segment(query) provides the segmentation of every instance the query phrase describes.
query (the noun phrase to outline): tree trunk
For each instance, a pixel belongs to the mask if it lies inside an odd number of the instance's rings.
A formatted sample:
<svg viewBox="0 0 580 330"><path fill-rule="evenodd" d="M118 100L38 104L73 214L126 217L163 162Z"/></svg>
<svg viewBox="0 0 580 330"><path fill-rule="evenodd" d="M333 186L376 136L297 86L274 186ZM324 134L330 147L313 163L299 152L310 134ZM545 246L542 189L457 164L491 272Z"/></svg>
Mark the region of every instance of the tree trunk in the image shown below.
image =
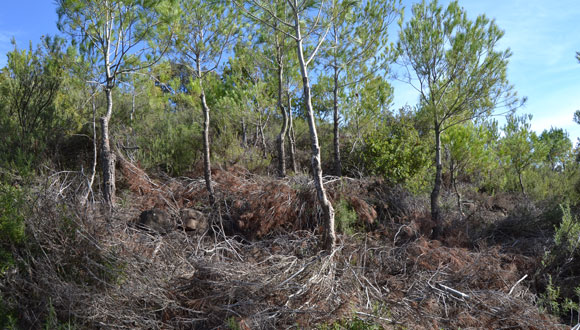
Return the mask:
<svg viewBox="0 0 580 330"><path fill-rule="evenodd" d="M283 65L284 37L282 37L282 42L280 42L278 33L277 32L277 26L278 22L275 20L274 27L276 56L277 74L278 83L277 106L280 110L282 114L282 125L277 139L278 157L278 176L282 178L286 176L286 165L284 140L288 129L288 119L286 111L284 108L282 97L283 89Z"/></svg>
<svg viewBox="0 0 580 330"><path fill-rule="evenodd" d="M304 56L299 16L297 11L294 11L294 26L296 34L297 50L301 73L303 81L304 99L308 116L308 120L310 135L312 153L311 157L312 173L319 203L322 210L322 218L325 229L322 245L323 249L331 251L335 248L335 244L336 238L334 224L334 210L328 198L323 185L320 149L317 134L311 96L311 92L308 75L307 66Z"/></svg>
<svg viewBox="0 0 580 330"><path fill-rule="evenodd" d="M288 90L287 95L287 106L286 108L289 121L289 128L288 133L290 148L290 159L292 167L292 170L295 174L298 171L296 159L296 143L292 112L291 109L292 109L290 92Z"/></svg>
<svg viewBox="0 0 580 330"><path fill-rule="evenodd" d="M455 163L452 156L449 157L450 161L450 178L451 184L453 187L454 191L456 195L456 198L458 210L461 216L463 216L462 206L461 199L461 195L458 190L456 182L455 169L456 171Z"/></svg>
<svg viewBox="0 0 580 330"><path fill-rule="evenodd" d="M286 170L285 151L284 140L288 126L288 120L287 113L282 102L282 90L283 68L282 59L280 55L278 65L278 97L277 104L282 114L282 126L279 134L277 138L278 154L278 176L282 178L286 176Z"/></svg>
<svg viewBox="0 0 580 330"><path fill-rule="evenodd" d="M131 128L133 128L132 124L133 124L134 117L136 109L135 105L136 103L136 92L137 91L133 90L132 97L132 103L131 107L130 118ZM135 88L135 87L136 86L132 87Z"/></svg>
<svg viewBox="0 0 580 330"><path fill-rule="evenodd" d="M242 118L242 146L243 148L247 148L248 143L247 138L247 126L245 122L245 118Z"/></svg>
<svg viewBox="0 0 580 330"><path fill-rule="evenodd" d="M204 90L203 81L203 74L201 69L200 56L198 53L196 56L196 73L199 84L200 90L200 97L203 115L204 115L203 136L203 143L204 165L204 177L209 197L209 201L212 206L215 204L215 195L212 183L211 167L210 152L209 129L210 125L210 110L207 104Z"/></svg>
<svg viewBox="0 0 580 330"><path fill-rule="evenodd" d="M262 151L262 155L263 159L266 159L267 157L267 146L264 131L264 126L266 125L262 125L262 120L260 119L258 127L258 131L260 139L261 147Z"/></svg>
<svg viewBox="0 0 580 330"><path fill-rule="evenodd" d="M93 186L97 168L98 147L97 136L97 131L96 119L97 111L96 107L95 98L96 91L94 91L91 97L92 113L92 120L93 142L93 161L91 170L91 174L90 178L87 178L87 190L85 194L81 198L81 204L85 205L88 201L89 195L93 194L92 195L92 203L94 203L94 199Z"/></svg>
<svg viewBox="0 0 580 330"><path fill-rule="evenodd" d="M523 184L522 175L522 171L518 171L518 176L520 188L523 195L526 196L525 188Z"/></svg>
<svg viewBox="0 0 580 330"><path fill-rule="evenodd" d="M215 202L215 195L212 183L211 167L210 152L209 131L210 123L210 110L207 104L203 84L203 77L199 59L199 54L196 61L197 70L196 74L199 82L200 92L200 97L203 115L204 115L203 134L203 143L204 165L204 177L209 197L209 203L213 206Z"/></svg>
<svg viewBox="0 0 580 330"><path fill-rule="evenodd" d="M209 201L212 206L215 202L215 197L214 190L212 184L211 168L210 151L209 135L210 117L210 110L207 104L204 91L202 86L200 96L203 114L204 116L203 146L204 152L204 176L206 184L206 188L208 192L209 196ZM200 77L200 85L202 84Z"/></svg>
<svg viewBox="0 0 580 330"><path fill-rule="evenodd" d="M258 147L258 143L260 140L260 126L262 126L258 123L256 123L255 127L255 131L253 134L253 139L254 139L253 143L253 147L256 148Z"/></svg>
<svg viewBox="0 0 580 330"><path fill-rule="evenodd" d="M333 131L334 135L334 171L336 176L342 176L342 166L340 152L339 122L338 101L338 84L339 82L338 69L335 61L334 72L334 76L333 99L333 117L334 127Z"/></svg>
<svg viewBox="0 0 580 330"><path fill-rule="evenodd" d="M431 194L431 217L435 224L435 226L433 229L432 238L436 238L440 235L441 229L441 219L439 203L439 199L442 181L442 172L441 149L441 133L440 128L437 124L435 127L435 147L436 155L435 153L436 170L435 181L433 190Z"/></svg>
<svg viewBox="0 0 580 330"><path fill-rule="evenodd" d="M115 155L112 153L110 145L109 128L109 121L111 117L113 105L112 88L109 83L105 90L107 101L107 111L106 115L100 118L100 122L102 131L101 149L103 180L103 195L105 202L108 206L113 207L115 202Z"/></svg>

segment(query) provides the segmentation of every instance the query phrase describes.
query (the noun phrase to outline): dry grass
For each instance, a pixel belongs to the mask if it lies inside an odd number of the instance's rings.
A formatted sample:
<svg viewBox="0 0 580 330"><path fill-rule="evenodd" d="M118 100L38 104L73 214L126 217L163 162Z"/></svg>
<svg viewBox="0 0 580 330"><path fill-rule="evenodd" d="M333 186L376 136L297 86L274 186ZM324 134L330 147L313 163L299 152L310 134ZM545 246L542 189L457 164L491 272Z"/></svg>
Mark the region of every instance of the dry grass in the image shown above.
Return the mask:
<svg viewBox="0 0 580 330"><path fill-rule="evenodd" d="M214 174L220 205L215 211L205 210L213 225L212 232L196 236L178 230L163 236L150 235L127 225L143 209L153 206L174 210L184 207L200 207L204 200L203 182L197 178L150 178L136 170L124 172L124 177L141 176L124 196L124 205L111 212L94 205L82 207L64 192L53 187L63 187L63 182L54 182L37 193L34 213L27 219L28 243L15 251L20 268L6 274L1 283L2 295L17 310L22 328L39 328L43 326L52 305L62 323L69 320L83 328L200 329L225 328L233 324L242 329L312 328L320 324L353 317L361 318L387 329L404 327L414 329L451 328L506 328L543 329L558 328L554 320L538 312L528 280L515 285L531 268L535 261L523 255L505 253L498 247L481 245L472 249L448 242L431 241L423 237L421 213L397 208L394 201L383 209L399 215L389 224L369 232L340 237L338 248L329 255L319 252L315 226L317 222L312 189L306 178L298 177L284 181L255 176L239 168L229 172L217 170ZM368 223L381 216L372 200L388 189L375 183L352 180L337 180L329 178L328 186L334 199L347 196L361 219ZM223 224L228 221L236 223L235 234L225 232ZM401 238L405 227L410 228L405 240ZM449 287L470 297L458 296Z"/></svg>

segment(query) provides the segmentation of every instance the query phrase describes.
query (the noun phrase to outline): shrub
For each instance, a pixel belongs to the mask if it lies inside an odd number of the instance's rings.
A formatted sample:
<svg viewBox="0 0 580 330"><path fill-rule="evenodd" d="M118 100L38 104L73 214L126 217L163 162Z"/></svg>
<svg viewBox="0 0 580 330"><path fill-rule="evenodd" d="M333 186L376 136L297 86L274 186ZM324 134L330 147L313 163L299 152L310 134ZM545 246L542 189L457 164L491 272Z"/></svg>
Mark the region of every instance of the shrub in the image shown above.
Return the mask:
<svg viewBox="0 0 580 330"><path fill-rule="evenodd" d="M351 330L373 330L384 329L381 325L371 323L371 322L361 319L357 317L353 317L355 318L338 320L331 324L324 324L319 326L318 329L323 330L338 330L342 329Z"/></svg>
<svg viewBox="0 0 580 330"><path fill-rule="evenodd" d="M568 254L569 258L573 258L575 253L579 247L580 241L580 222L577 217L572 215L569 204L564 204L566 205L561 205L562 215L562 221L559 227L556 228L554 238L556 246L560 248Z"/></svg>
<svg viewBox="0 0 580 330"><path fill-rule="evenodd" d="M560 315L560 306L559 302L560 296L560 287L554 285L552 281L552 277L548 274L548 284L545 292L540 295L538 302L540 309L548 312L554 315Z"/></svg>
<svg viewBox="0 0 580 330"><path fill-rule="evenodd" d="M580 222L577 217L573 214L569 205L565 204L560 206L562 213L562 222L555 228L554 237L554 245L551 249L544 257L543 262L544 268L541 273L547 278L544 292L540 294L538 304L540 308L545 310L564 319L569 315L572 322L575 314L578 315L578 307L580 300L580 288L577 281L572 280L578 277L580 266Z"/></svg>
<svg viewBox="0 0 580 330"><path fill-rule="evenodd" d="M344 234L351 235L355 233L356 226L357 220L357 213L349 203L344 199L340 199L335 206L335 223L337 231Z"/></svg>
<svg viewBox="0 0 580 330"><path fill-rule="evenodd" d="M431 160L430 157L429 147L425 140L420 137L418 132L412 125L402 122L400 123L386 124L381 129L374 132L366 137L364 146L361 152L365 167L371 174L381 176L395 183L405 184L412 190L416 191L421 190L421 187L429 186L424 179L430 176L425 175Z"/></svg>
<svg viewBox="0 0 580 330"><path fill-rule="evenodd" d="M13 264L11 250L14 246L23 242L25 236L24 231L24 209L25 203L23 191L8 185L0 183L0 274Z"/></svg>
<svg viewBox="0 0 580 330"><path fill-rule="evenodd" d="M23 242L25 237L24 214L24 205L25 207L24 195L21 190L6 184L0 183L0 277L2 277L6 270L14 266L14 260L12 254L14 246L19 245ZM0 294L0 328L5 329L14 329L16 321L10 306L5 300L4 294Z"/></svg>
<svg viewBox="0 0 580 330"><path fill-rule="evenodd" d="M150 125L152 126L143 128L143 134L138 137L138 144L141 148L139 154L139 159L146 168L160 167L164 171L174 175L182 175L185 171L190 170L192 166L199 157L201 150L201 141L199 128L186 123L180 123L176 117L174 122L159 118Z"/></svg>

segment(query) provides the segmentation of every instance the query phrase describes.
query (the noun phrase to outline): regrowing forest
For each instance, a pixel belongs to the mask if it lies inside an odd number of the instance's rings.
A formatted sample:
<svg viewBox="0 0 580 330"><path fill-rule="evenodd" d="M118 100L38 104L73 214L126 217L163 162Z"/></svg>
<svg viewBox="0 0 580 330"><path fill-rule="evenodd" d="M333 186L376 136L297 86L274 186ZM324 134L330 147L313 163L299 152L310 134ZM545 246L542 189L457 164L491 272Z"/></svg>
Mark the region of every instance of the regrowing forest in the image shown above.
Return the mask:
<svg viewBox="0 0 580 330"><path fill-rule="evenodd" d="M405 9L398 0L229 0L56 0L59 34L32 41L14 40L0 74L0 328L19 329L569 329L580 322L580 152L564 129L554 127L540 133L531 129L532 116L525 113L526 95L519 95L507 75L512 51L499 45L505 31L484 13L467 13L456 0L447 5L427 0ZM418 95L399 108L394 106L395 82L410 86ZM580 110L569 116L580 124Z"/></svg>

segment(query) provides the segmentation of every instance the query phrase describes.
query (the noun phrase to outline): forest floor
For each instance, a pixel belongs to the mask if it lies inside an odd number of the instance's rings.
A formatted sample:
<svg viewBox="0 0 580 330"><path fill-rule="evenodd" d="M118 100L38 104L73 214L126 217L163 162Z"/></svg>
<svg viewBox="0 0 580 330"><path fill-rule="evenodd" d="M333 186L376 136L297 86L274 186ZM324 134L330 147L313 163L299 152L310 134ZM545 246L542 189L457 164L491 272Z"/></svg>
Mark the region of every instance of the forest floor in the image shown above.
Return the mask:
<svg viewBox="0 0 580 330"><path fill-rule="evenodd" d="M71 184L61 175L55 175L39 190L35 205L38 215L28 220L27 231L33 238L26 249L20 249L18 262L28 271L12 271L2 282L5 299L15 304L22 324L36 328L65 323L80 325L84 328L197 329L281 329L285 328L412 329L566 329L559 319L538 310L537 303L538 272L550 234L536 226L534 207L521 198L510 196L487 197L480 194L468 195L463 216L453 209L453 195L443 199L448 220L440 240L430 240L431 223L426 200L412 196L401 189L377 179L326 178L326 187L337 210L338 248L330 253L320 251L315 193L307 175L297 175L284 179L255 175L242 168L213 169L218 205L209 209L202 173L194 173L178 178L162 176L150 177L135 165L121 161L118 204L113 212L98 206L82 206L66 193ZM203 212L212 228L202 234L177 229L163 235L144 231L133 225L141 212L155 207L164 209L176 219L182 208L193 208Z"/></svg>

